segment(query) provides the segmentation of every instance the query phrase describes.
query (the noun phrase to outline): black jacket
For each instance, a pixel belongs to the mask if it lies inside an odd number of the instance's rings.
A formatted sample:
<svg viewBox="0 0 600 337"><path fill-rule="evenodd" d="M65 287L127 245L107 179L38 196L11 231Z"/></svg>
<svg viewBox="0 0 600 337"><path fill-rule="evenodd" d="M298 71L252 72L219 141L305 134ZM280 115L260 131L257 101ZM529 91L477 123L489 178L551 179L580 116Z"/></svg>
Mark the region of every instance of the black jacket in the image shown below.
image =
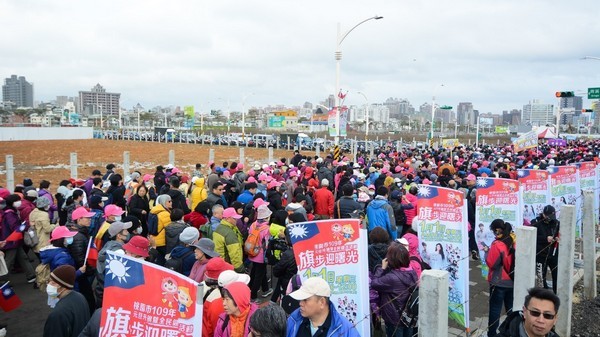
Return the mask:
<svg viewBox="0 0 600 337"><path fill-rule="evenodd" d="M83 266L85 262L85 256L86 254L90 236L88 227L84 227L77 224L74 224L68 228L72 231L77 231L77 234L73 238L73 243L67 247L70 254L74 260L76 265L76 269L77 269ZM86 273L87 274L91 268L87 268Z"/></svg>
<svg viewBox="0 0 600 337"><path fill-rule="evenodd" d="M557 237L560 229L560 222L557 220L550 220L547 222L543 219L543 215L540 215L532 221L531 225L537 228L537 233L536 254L540 257L544 257L554 253L555 245L558 251L558 245L554 243L549 243L547 239L548 236Z"/></svg>
<svg viewBox="0 0 600 337"><path fill-rule="evenodd" d="M156 171L154 174L154 184L156 188L157 189L155 190L160 192L161 188L166 184L166 176L164 172L160 171Z"/></svg>
<svg viewBox="0 0 600 337"><path fill-rule="evenodd" d="M334 203L334 211L333 218L350 218L349 214L357 210L362 211L363 207L356 201L350 196L344 196ZM338 205L339 207L339 213L338 210Z"/></svg>
<svg viewBox="0 0 600 337"><path fill-rule="evenodd" d="M148 199L143 198L136 194L131 197L129 202L128 209L128 214L134 216L139 219L142 224L146 224L147 215L151 212L150 211L149 203ZM142 211L146 211L145 215L142 214Z"/></svg>
<svg viewBox="0 0 600 337"><path fill-rule="evenodd" d="M282 202L282 195L278 191L271 189L267 191L267 201L270 203L268 207L273 213L277 211L278 210L283 209Z"/></svg>
<svg viewBox="0 0 600 337"><path fill-rule="evenodd" d="M273 275L281 280L281 285L286 288L290 280L293 276L297 274L298 270L294 254L293 250L294 249L290 248L280 254L280 259L273 267Z"/></svg>
<svg viewBox="0 0 600 337"><path fill-rule="evenodd" d="M180 190L176 189L169 189L168 193L167 194L171 197L172 203L172 208L176 208L180 209L184 211L184 214L187 214L191 212L187 204L186 199L182 192Z"/></svg>
<svg viewBox="0 0 600 337"><path fill-rule="evenodd" d="M499 326L499 333L494 337L520 337L520 326L523 321L522 311L516 311L509 314L503 323ZM558 337L560 336L553 331L551 331L545 336L550 337Z"/></svg>

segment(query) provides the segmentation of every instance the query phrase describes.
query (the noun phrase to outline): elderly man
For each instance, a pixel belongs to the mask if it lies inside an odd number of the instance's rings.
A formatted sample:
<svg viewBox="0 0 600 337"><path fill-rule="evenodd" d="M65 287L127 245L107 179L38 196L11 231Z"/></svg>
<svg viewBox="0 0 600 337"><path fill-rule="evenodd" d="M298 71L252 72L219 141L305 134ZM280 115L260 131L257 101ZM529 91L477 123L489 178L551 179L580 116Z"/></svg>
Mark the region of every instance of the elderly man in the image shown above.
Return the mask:
<svg viewBox="0 0 600 337"><path fill-rule="evenodd" d="M300 307L293 312L288 319L287 324L287 337L317 337L334 335L341 337L356 337L360 336L355 327L344 317L337 312L334 306L329 299L331 292L329 285L325 280L319 277L311 277L305 281L299 289L291 293L290 296L299 301Z"/></svg>
<svg viewBox="0 0 600 337"><path fill-rule="evenodd" d="M509 315L500 327L500 333L495 336L498 337L527 336L532 337L560 337L552 330L557 320L557 315L560 304L560 299L551 290L539 288L532 288L528 290L528 294L525 299L523 310L514 312Z"/></svg>
<svg viewBox="0 0 600 337"><path fill-rule="evenodd" d="M222 220L213 233L213 240L215 244L215 249L225 261L233 265L236 271L241 273L245 272L243 261L243 252L242 248L243 242L243 237L236 225L236 220L242 217L240 216L234 208L231 207L224 210Z"/></svg>
<svg viewBox="0 0 600 337"><path fill-rule="evenodd" d="M329 189L330 183L328 179L322 179L321 184L321 188L314 192L314 213L320 216L321 219L328 219L333 218L334 202L334 198L333 194Z"/></svg>

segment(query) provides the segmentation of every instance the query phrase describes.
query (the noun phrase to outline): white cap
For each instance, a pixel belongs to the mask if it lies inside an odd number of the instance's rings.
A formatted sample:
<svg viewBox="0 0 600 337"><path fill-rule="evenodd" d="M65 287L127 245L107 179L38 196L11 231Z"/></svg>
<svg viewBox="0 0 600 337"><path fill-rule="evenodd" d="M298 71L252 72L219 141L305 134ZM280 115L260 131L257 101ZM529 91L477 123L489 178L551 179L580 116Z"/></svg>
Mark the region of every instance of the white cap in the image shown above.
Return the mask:
<svg viewBox="0 0 600 337"><path fill-rule="evenodd" d="M241 274L236 272L232 270L225 270L219 274L218 280L218 284L221 288L222 287L226 286L234 282L242 282L247 285L250 281L250 276L246 274Z"/></svg>
<svg viewBox="0 0 600 337"><path fill-rule="evenodd" d="M331 290L328 283L323 278L319 277L311 277L304 281L300 288L289 295L296 300L305 300L313 296L331 297Z"/></svg>
<svg viewBox="0 0 600 337"><path fill-rule="evenodd" d="M321 185L322 186L329 186L329 180L325 178L323 180L322 178Z"/></svg>

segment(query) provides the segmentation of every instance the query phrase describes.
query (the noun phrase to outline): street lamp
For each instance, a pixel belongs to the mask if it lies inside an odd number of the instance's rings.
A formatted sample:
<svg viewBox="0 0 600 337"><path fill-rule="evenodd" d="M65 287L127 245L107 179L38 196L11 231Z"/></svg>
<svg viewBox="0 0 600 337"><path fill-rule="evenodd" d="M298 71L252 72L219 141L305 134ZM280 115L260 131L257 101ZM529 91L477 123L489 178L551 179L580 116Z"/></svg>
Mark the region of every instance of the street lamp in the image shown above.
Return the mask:
<svg viewBox="0 0 600 337"><path fill-rule="evenodd" d="M365 94L361 92L356 92L361 95L365 98L366 102L365 111L365 127L366 125L365 134L365 140L369 139L368 138L369 130L369 101Z"/></svg>
<svg viewBox="0 0 600 337"><path fill-rule="evenodd" d="M336 128L335 145L339 145L340 129L340 97L339 93L340 89L340 62L342 57L342 53L340 48L341 44L348 35L356 28L362 24L368 21L373 20L378 20L384 17L375 15L360 22L343 34L341 34L341 27L339 21L337 24L337 36L335 56L336 64L336 82L335 87L336 117Z"/></svg>
<svg viewBox="0 0 600 337"><path fill-rule="evenodd" d="M254 93L249 93L251 94L245 95L243 96L242 101L242 138L245 140L245 102L248 97L254 95Z"/></svg>
<svg viewBox="0 0 600 337"><path fill-rule="evenodd" d="M434 86L433 91L432 101L431 110L431 128L430 133L431 131L430 139L430 143L432 143L434 138L434 128L433 123L434 125L435 111L435 93L437 88L445 86L443 85L445 84L442 84Z"/></svg>

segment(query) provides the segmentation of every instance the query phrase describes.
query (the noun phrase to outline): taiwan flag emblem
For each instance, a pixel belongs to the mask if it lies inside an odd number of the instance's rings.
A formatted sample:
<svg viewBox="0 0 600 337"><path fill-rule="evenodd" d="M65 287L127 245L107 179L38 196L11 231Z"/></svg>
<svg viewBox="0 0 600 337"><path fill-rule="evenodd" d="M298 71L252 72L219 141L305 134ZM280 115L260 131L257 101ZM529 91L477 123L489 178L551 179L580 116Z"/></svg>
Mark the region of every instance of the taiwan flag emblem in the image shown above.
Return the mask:
<svg viewBox="0 0 600 337"><path fill-rule="evenodd" d="M19 307L23 303L20 299L15 293L13 289L7 281L5 284L0 287L0 293L1 291L0 300L0 307L4 312L9 312Z"/></svg>

